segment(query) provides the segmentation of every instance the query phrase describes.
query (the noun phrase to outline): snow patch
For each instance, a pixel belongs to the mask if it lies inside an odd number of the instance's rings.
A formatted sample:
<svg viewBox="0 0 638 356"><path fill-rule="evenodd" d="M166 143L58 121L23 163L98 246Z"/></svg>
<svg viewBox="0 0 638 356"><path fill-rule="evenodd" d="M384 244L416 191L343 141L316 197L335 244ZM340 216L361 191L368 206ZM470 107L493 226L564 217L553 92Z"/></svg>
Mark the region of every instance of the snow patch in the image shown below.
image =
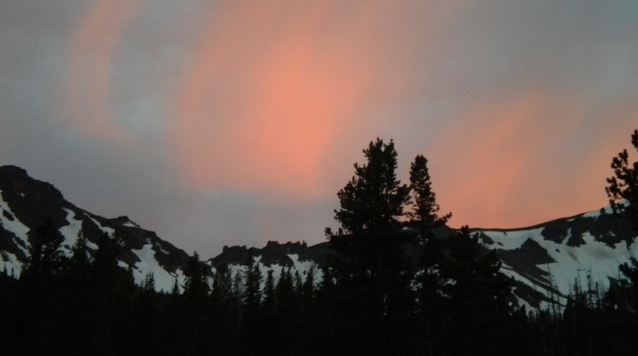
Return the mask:
<svg viewBox="0 0 638 356"><path fill-rule="evenodd" d="M88 216L89 218L97 227L111 238L113 238L115 233L115 231L113 228L107 227L102 226L99 222L92 217L90 216Z"/></svg>
<svg viewBox="0 0 638 356"><path fill-rule="evenodd" d="M541 233L544 228L535 228L537 229L527 230L501 231L483 231L483 233L492 239L496 243L491 245L487 245L484 247L492 249L496 248L504 250L514 250L521 247L521 246L527 239L534 238L541 235Z"/></svg>
<svg viewBox="0 0 638 356"><path fill-rule="evenodd" d="M140 226L130 220L127 220L126 222L121 225L124 226L134 228L140 228Z"/></svg>
<svg viewBox="0 0 638 356"><path fill-rule="evenodd" d="M314 272L313 281L316 286L323 278L323 271L319 269L315 262L311 261L299 261L299 256L296 254L289 254L287 255L291 260L294 266L288 267L277 264L273 264L268 267L261 262L262 256L257 256L253 257L254 263L257 263L261 274L261 288L264 288L268 275L272 271L274 283L277 284L285 268L289 268L292 276L297 272L303 281L314 266ZM250 266L236 265L230 265L228 266L232 279L239 273L243 278Z"/></svg>
<svg viewBox="0 0 638 356"><path fill-rule="evenodd" d="M28 244L28 239L27 239L30 229L19 221L6 202L2 199L2 192L0 189L0 210L2 210L0 213L0 221L4 229L14 234L18 238L22 240L26 244ZM13 217L13 219L10 219L4 215L9 215ZM20 246L21 249L26 252L27 251Z"/></svg>
<svg viewBox="0 0 638 356"><path fill-rule="evenodd" d="M82 220L76 219L76 215L74 211L64 208L67 214L66 219L68 225L60 227L59 231L64 238L63 248L66 250L67 255L70 255L72 247L76 244L82 230ZM97 250L98 246L94 243L87 240L86 244L89 249Z"/></svg>
<svg viewBox="0 0 638 356"><path fill-rule="evenodd" d="M64 242L63 244L69 251L73 245L74 246L77 240L82 229L82 221L75 218L75 213L71 210L65 208L66 214L67 212L66 220L68 223L68 225L60 227L59 231L64 238Z"/></svg>
<svg viewBox="0 0 638 356"><path fill-rule="evenodd" d="M3 251L0 255L0 271L4 271L7 275L12 275L15 277L19 277L22 269L22 265L18 259L14 254Z"/></svg>
<svg viewBox="0 0 638 356"><path fill-rule="evenodd" d="M579 247L575 247L564 245L560 245L548 240L537 241L546 249L548 253L556 262L539 267L544 269L552 275L552 281L560 292L566 295L570 293L576 284L581 284L581 288L586 288L588 283L596 284L603 290L609 289L609 276L614 276L618 275L618 268L620 264L629 261L630 253L624 257L619 254L607 245L597 240L588 232L581 236L585 243ZM555 251L559 245L564 253L558 253Z"/></svg>
<svg viewBox="0 0 638 356"><path fill-rule="evenodd" d="M141 261L137 262L133 270L133 276L136 284L141 285L149 273L153 275L155 282L155 286L157 291L171 292L176 280L179 286L183 286L185 281L185 276L182 270L178 269L175 273L170 273L159 265L155 257L155 251L152 244L147 244L138 250L132 250L139 258Z"/></svg>
<svg viewBox="0 0 638 356"><path fill-rule="evenodd" d="M545 239L542 234L543 227L530 230L506 231L482 231L496 243L484 246L489 249L512 250L519 248L528 238L539 244L555 262L539 265L537 267L548 273L550 288L554 288L561 294L566 296L573 292L574 287L579 283L582 290L586 290L589 286L607 290L610 284L609 276L613 278L619 275L618 268L620 264L628 262L632 256L638 256L638 244L634 243L629 245L624 241L612 247L596 239L591 233L587 232L580 235L585 244L578 246L570 246L566 244ZM520 275L510 266L503 264L500 271L510 277L549 296L549 291L538 285L546 281L536 281L533 277ZM601 215L601 210L585 213L582 217L596 218ZM607 206L602 214L611 214L611 208ZM541 309L548 307L548 303L541 303ZM564 304L564 298L556 295L559 301ZM571 236L572 232L571 228L566 232L566 236Z"/></svg>
<svg viewBox="0 0 638 356"><path fill-rule="evenodd" d="M313 282L315 284L319 282L323 279L323 273L318 267L314 261L299 261L299 256L296 254L289 254L287 255L293 262L293 267L302 277L307 275L311 269L314 271Z"/></svg>

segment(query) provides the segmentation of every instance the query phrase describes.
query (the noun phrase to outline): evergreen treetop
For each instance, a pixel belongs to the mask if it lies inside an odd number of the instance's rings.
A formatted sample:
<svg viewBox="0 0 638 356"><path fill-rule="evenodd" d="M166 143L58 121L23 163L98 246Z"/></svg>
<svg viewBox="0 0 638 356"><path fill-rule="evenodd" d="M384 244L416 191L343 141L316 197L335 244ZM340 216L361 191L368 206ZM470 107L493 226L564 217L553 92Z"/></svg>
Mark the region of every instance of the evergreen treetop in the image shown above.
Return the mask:
<svg viewBox="0 0 638 356"><path fill-rule="evenodd" d="M403 215L403 209L409 198L409 187L403 184L396 178L397 154L392 140L387 144L378 138L369 144L368 148L362 150L368 162L362 165L354 164L355 174L345 187L337 193L342 207L335 211L335 218L341 225L342 231L348 234L356 234L367 231L386 231L399 226L400 219Z"/></svg>
<svg viewBox="0 0 638 356"><path fill-rule="evenodd" d="M625 149L612 159L611 167L614 171L614 176L607 179L608 186L605 189L610 200L610 205L615 213L626 213L638 230L638 161L634 162L630 165L628 160L629 156L627 150ZM631 137L634 148L638 151L638 130L635 130Z"/></svg>
<svg viewBox="0 0 638 356"><path fill-rule="evenodd" d="M440 207L436 202L436 195L432 188L431 180L427 164L428 160L423 155L417 155L411 165L410 172L410 181L411 195L410 197L411 209L407 214L410 219L410 223L417 231L422 236L434 228L446 224L453 214L449 213L443 216L439 216Z"/></svg>

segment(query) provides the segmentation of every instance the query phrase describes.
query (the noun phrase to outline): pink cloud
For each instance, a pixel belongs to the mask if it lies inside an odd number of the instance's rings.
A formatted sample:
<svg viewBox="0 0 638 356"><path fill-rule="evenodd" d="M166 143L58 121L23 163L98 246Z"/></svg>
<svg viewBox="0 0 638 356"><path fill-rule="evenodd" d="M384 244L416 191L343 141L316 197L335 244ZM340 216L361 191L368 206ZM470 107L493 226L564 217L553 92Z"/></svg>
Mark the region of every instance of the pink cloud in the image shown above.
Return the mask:
<svg viewBox="0 0 638 356"><path fill-rule="evenodd" d="M82 18L72 36L66 72L66 85L62 93L62 110L70 121L70 126L83 133L104 139L121 141L127 139L127 134L117 123L111 111L111 84L114 59L118 52L118 46L128 27L134 20L141 7L141 0L98 0Z"/></svg>
<svg viewBox="0 0 638 356"><path fill-rule="evenodd" d="M443 135L432 151L432 155L436 160L433 176L437 196L443 208L453 212L452 226L468 225L476 227L523 227L601 207L606 203L604 191L605 178L612 173L608 168L613 155L628 144L628 139L617 135L623 132L629 137L628 120L622 117L637 111L629 107L618 108L615 121L599 121L604 128L592 133L592 140L584 144L581 130L587 113L586 105L565 106L548 91L536 87L520 95L502 95L494 101L480 103ZM576 147L570 147L575 141L581 143Z"/></svg>
<svg viewBox="0 0 638 356"><path fill-rule="evenodd" d="M384 28L393 9L383 2L366 3L367 6L348 6L336 1L308 2L279 1L263 6L255 3L237 5L230 3L215 9L218 16L204 31L193 57L194 61L185 75L176 99L173 144L176 164L184 171L186 181L197 186L222 186L246 189L280 190L307 197L323 194L334 169L330 161L356 130L363 132L375 125L360 109L381 97L400 97L408 88L409 72L390 76L386 68L389 64L384 51L392 47L396 38L388 35L397 26Z"/></svg>

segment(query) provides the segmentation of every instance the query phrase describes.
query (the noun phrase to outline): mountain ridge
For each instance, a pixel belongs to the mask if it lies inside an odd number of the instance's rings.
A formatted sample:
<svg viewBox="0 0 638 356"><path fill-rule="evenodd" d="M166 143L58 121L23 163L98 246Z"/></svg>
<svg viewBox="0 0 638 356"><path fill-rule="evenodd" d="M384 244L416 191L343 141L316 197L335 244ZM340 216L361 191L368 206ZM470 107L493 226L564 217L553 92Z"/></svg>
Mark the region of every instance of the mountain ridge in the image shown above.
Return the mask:
<svg viewBox="0 0 638 356"><path fill-rule="evenodd" d="M131 269L136 282L141 283L147 273L153 273L158 290L169 291L175 282L183 283L185 265L190 256L182 250L159 238L154 232L143 229L127 217L105 218L84 210L65 200L61 192L51 184L31 178L24 169L14 166L1 166L0 171L0 238L0 266L5 270L11 270L13 274L19 275L22 267L20 261L26 257L28 245L36 228L47 220L51 221L64 238L62 248L65 254L70 255L72 247L81 232L87 240L87 247L91 256L95 253L99 239L103 234L113 238L117 234L123 241L123 252L118 258L120 267Z"/></svg>
<svg viewBox="0 0 638 356"><path fill-rule="evenodd" d="M618 278L618 266L638 256L638 245L633 242L638 234L626 218L612 214L610 207L553 220L523 228L493 229L471 228L470 233L480 239L486 249L494 250L502 264L501 271L515 280L514 294L519 304L534 308L544 308L554 301L563 304L574 285L585 281L598 283L605 290ZM96 251L98 238L105 234L111 238L116 235L124 240L124 251L119 258L119 266L131 270L136 281L139 285L149 273L154 276L157 290L170 291L175 284L183 288L187 261L191 256L151 231L142 228L127 217L105 218L86 211L65 200L61 192L51 184L31 178L24 169L14 166L1 166L0 172L0 269L19 275L21 268L20 260L26 256L32 233L45 219L51 219L64 238L63 249L68 255L80 232L86 237L90 254ZM316 282L321 279L326 262L333 252L326 241L309 247L305 242L283 242L270 241L263 247L227 246L216 256L206 259L207 272L212 276L219 267L229 268L235 273L244 272L247 266L257 262L264 278L271 270L276 279L284 269L291 269L303 276L313 270ZM444 226L437 233L441 239L457 230Z"/></svg>

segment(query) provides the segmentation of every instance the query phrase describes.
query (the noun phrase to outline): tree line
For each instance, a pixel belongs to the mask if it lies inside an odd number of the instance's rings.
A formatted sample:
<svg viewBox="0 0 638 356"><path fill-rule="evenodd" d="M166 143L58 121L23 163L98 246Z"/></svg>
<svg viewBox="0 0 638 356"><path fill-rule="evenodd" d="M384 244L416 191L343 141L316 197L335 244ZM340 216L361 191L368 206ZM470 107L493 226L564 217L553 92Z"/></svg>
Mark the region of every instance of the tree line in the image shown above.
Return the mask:
<svg viewBox="0 0 638 356"><path fill-rule="evenodd" d="M221 266L212 274L196 253L189 259L184 286L175 285L171 292L156 292L152 274L140 285L135 285L131 272L118 266L117 258L123 248L119 238L102 237L95 252L87 251L86 240L80 235L69 256L61 251L62 237L50 221L31 233L29 250L19 279L8 273L0 273L0 354L133 355L352 355L468 355L635 355L638 351L635 335L638 325L638 263L621 265L617 282L604 292L590 282L575 281L574 290L560 309L530 310L517 306L512 294L514 282L500 272L501 264L493 251L485 249L466 227L443 238L437 232L452 215L440 213L425 157L417 156L411 164L408 185L397 179L397 154L394 143L376 139L363 151L366 163L354 165L355 174L337 194L341 205L334 213L340 228L325 232L334 254L321 272L313 270L302 273L284 267L277 279L271 271L263 276L258 263L251 259L244 270L234 273L232 268ZM630 163L625 149L613 161L614 177L608 179L607 192L614 210L637 222L638 162ZM632 144L638 151L638 129L632 136Z"/></svg>

